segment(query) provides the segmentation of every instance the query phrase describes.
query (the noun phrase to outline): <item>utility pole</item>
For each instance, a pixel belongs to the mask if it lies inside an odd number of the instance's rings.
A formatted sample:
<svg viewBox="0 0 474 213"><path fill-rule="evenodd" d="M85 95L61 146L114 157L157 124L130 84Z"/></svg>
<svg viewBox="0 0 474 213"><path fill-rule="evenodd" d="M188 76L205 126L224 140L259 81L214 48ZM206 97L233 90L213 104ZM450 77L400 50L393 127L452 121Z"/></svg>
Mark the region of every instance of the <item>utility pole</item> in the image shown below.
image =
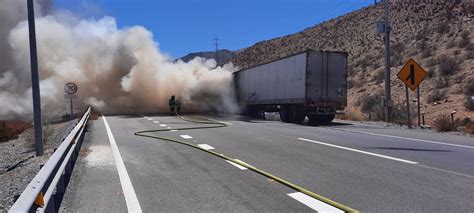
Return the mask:
<svg viewBox="0 0 474 213"><path fill-rule="evenodd" d="M218 54L219 46L219 40L217 36L212 40L214 40L215 50L215 55L216 65L218 65L219 58Z"/></svg>
<svg viewBox="0 0 474 213"><path fill-rule="evenodd" d="M390 32L391 30L389 18L389 0L384 0L384 14L385 30L384 28L385 34L384 38L385 50L385 69L384 73L385 77L385 105L384 103L385 111L385 121L390 123L391 119L392 104L391 97L391 88L390 57Z"/></svg>
<svg viewBox="0 0 474 213"><path fill-rule="evenodd" d="M34 124L35 140L36 156L42 156L44 153L43 149L42 132L41 106L40 99L40 93L38 72L37 53L36 41L35 30L35 21L33 0L27 0L28 21L29 31L30 56L31 69L32 85L33 108L34 116Z"/></svg>

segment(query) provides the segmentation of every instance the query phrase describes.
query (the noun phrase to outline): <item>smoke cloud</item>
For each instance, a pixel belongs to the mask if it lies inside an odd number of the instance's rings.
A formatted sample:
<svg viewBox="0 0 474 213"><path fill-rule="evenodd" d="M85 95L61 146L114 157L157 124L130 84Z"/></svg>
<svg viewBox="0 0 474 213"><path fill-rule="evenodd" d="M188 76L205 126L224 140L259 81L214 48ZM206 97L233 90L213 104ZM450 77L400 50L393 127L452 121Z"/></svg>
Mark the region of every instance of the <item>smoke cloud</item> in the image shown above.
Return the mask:
<svg viewBox="0 0 474 213"><path fill-rule="evenodd" d="M65 113L67 106L63 89L64 83L75 82L78 86L78 98L74 101L83 108L90 105L105 113L164 112L168 110L168 100L171 95L175 95L181 100L183 110L194 111L204 110L237 111L231 95L232 73L234 69L231 64L216 68L216 61L197 58L187 63L173 60L160 52L151 32L140 26L119 29L113 16L99 19L82 20L66 12L48 14L51 10L51 1L43 0L38 3L36 11L41 11L36 17L36 27L42 108L45 114ZM0 4L0 120L31 116L32 109L28 30L26 18L26 1L2 0Z"/></svg>

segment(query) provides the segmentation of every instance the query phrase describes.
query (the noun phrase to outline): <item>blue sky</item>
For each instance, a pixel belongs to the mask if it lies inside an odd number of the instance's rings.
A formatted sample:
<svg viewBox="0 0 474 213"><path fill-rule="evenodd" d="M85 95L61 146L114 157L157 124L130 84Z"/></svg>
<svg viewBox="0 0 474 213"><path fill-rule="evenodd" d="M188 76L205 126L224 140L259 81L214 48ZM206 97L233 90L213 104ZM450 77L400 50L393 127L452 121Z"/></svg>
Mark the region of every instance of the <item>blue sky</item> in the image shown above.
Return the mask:
<svg viewBox="0 0 474 213"><path fill-rule="evenodd" d="M153 32L154 38L159 45L160 50L173 57L180 57L191 52L214 50L213 39L216 35L220 40L221 48L234 50L250 46L256 42L286 35L297 32L321 22L369 5L373 4L374 0L95 0L55 0L55 8L66 9L86 18L94 17L99 18L106 15L115 17L120 28L135 25L141 25Z"/></svg>

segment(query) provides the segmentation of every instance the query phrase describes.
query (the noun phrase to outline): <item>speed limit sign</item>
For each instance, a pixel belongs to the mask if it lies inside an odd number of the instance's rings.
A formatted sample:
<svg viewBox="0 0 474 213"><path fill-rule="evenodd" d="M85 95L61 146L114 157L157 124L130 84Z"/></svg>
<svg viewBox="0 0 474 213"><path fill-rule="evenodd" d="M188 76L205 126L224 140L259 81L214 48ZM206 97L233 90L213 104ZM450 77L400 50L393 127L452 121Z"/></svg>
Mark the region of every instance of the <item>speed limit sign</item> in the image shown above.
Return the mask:
<svg viewBox="0 0 474 213"><path fill-rule="evenodd" d="M69 82L65 84L64 89L64 90L67 94L72 95L76 93L78 89L77 85L75 83Z"/></svg>

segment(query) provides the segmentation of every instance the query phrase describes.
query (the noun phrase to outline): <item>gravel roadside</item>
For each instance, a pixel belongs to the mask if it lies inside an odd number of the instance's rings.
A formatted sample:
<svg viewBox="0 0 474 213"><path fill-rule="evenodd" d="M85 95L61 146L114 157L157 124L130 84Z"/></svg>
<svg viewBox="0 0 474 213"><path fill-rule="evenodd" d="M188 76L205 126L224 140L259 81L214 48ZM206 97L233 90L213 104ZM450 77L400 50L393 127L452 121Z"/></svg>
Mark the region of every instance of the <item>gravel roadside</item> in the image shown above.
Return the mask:
<svg viewBox="0 0 474 213"><path fill-rule="evenodd" d="M76 118L75 120L54 124L47 125L43 127L43 133L45 138L44 149L44 155L39 157L35 157L34 138L34 130L31 128L21 133L17 139L6 142L0 143L0 212L8 210L13 204L40 169L40 166L45 164L54 151L61 143L78 122Z"/></svg>

